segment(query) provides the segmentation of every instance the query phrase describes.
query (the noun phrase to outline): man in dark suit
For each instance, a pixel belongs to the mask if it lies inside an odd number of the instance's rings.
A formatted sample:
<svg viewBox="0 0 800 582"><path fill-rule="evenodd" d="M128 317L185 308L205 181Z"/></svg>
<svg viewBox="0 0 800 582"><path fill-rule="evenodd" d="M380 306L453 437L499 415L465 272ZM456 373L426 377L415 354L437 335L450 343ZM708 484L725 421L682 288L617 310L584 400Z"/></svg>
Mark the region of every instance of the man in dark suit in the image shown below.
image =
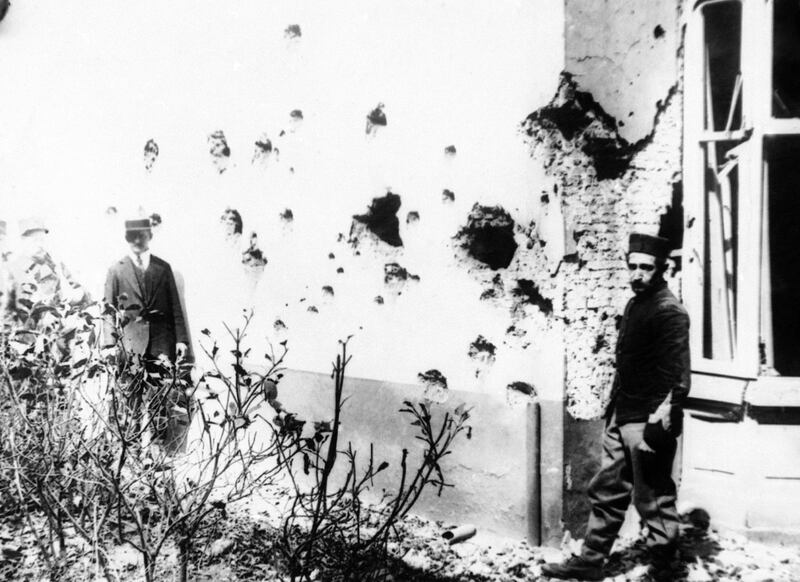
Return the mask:
<svg viewBox="0 0 800 582"><path fill-rule="evenodd" d="M133 357L140 358L147 372L144 385L133 383L128 398L133 410L150 413L155 438L164 442L170 448L180 447L180 435L171 434L175 407L189 409L181 381L186 379L185 374L178 374L169 379L159 380L164 368L157 362L165 360L181 365L189 356L189 335L174 275L169 264L149 251L149 244L152 238L151 224L149 218L125 221L126 237L131 251L109 268L105 285L105 301L116 309L120 317L115 325L111 317L105 321L105 342L107 346L117 346L118 356L123 361ZM143 399L149 403L144 411L141 406ZM121 332L119 344L115 334Z"/></svg>
<svg viewBox="0 0 800 582"><path fill-rule="evenodd" d="M105 300L120 311L122 318L122 345L129 355L136 354L148 360L155 360L164 355L171 361L181 360L187 356L189 338L183 312L172 269L167 262L149 252L149 245L152 235L149 219L126 220L126 239L130 246L130 253L109 267L105 285ZM116 343L111 330L107 325L106 332L106 344L111 345Z"/></svg>

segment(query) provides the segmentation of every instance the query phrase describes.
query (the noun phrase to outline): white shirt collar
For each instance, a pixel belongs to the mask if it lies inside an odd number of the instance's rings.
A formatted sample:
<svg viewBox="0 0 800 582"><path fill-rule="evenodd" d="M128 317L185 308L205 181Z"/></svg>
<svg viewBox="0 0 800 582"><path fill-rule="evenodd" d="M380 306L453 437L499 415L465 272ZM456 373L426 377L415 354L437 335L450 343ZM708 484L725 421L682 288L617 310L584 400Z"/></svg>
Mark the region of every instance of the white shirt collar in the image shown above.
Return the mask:
<svg viewBox="0 0 800 582"><path fill-rule="evenodd" d="M149 265L151 254L149 250L141 253L139 256L141 259L144 271L145 269L146 271ZM130 251L129 255L134 265L137 266L137 255Z"/></svg>

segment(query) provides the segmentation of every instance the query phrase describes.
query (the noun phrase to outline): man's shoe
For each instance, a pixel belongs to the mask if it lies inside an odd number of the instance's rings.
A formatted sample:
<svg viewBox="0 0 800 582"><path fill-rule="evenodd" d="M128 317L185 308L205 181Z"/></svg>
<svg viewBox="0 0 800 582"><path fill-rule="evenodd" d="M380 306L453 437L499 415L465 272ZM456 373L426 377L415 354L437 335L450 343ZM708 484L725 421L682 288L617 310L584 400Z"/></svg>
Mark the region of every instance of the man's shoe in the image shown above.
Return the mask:
<svg viewBox="0 0 800 582"><path fill-rule="evenodd" d="M603 573L601 564L591 561L579 556L573 556L561 563L551 563L545 564L542 568L542 574L551 578L555 578L567 580L571 579L593 581L601 581L606 577Z"/></svg>

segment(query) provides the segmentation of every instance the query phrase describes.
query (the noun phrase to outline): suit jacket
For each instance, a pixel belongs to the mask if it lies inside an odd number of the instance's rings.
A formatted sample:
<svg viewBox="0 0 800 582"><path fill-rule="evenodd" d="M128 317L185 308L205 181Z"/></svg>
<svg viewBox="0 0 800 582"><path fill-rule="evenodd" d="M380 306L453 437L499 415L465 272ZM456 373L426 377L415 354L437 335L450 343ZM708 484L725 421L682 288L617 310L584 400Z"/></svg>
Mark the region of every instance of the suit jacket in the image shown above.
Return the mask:
<svg viewBox="0 0 800 582"><path fill-rule="evenodd" d="M124 347L129 352L156 358L162 354L174 361L176 343L189 343L187 329L173 273L169 264L152 254L148 268L142 273L127 255L109 268L105 285L105 300L121 311L122 319L122 339ZM107 321L105 337L108 345L114 345L113 327Z"/></svg>

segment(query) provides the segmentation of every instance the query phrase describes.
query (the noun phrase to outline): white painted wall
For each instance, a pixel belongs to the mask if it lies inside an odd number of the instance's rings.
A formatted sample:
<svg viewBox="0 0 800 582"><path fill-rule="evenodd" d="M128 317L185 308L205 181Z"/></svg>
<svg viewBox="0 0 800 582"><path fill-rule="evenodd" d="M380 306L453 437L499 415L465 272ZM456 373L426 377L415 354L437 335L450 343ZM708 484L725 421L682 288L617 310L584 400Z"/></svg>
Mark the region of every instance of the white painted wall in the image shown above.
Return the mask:
<svg viewBox="0 0 800 582"><path fill-rule="evenodd" d="M0 216L13 220L41 212L52 223L51 237L60 254L94 293L99 293L107 265L125 250L121 222L141 207L165 219L152 248L183 274L193 335L206 326L217 331L221 318L232 320L243 306L256 306L255 331L279 340L271 324L278 317L288 325L291 367L327 371L338 339L352 333L353 375L414 383L418 372L436 367L447 377L452 388L499 391L509 382L547 377L547 369L531 353L547 352L547 337L533 338L531 350L501 345L509 319L508 311L477 300L483 288L454 256L450 241L474 203L501 204L522 224L537 216L543 172L518 133L519 121L551 98L564 62L562 0L401 0L279 1L143 0L139 2L17 0L0 26ZM336 236L348 233L352 214L364 213L371 199L390 189L403 197L400 218L404 249L362 248L360 257ZM220 232L218 218L227 205L241 210L247 231L256 230L269 263L258 280L245 273ZM496 364L477 378L466 349L479 333L499 346ZM394 260L422 279L397 296L383 286L383 264ZM224 131L233 154L227 171L220 175L211 162L205 138L216 129ZM266 166L251 163L255 141L265 131L281 153ZM389 124L374 136L365 135L365 115L382 101ZM150 174L144 170L143 147L151 137L160 145L160 155ZM303 37L289 41L283 33L288 24L300 24ZM443 205L440 194L445 187L456 192L455 204ZM421 222L408 228L404 217L411 209L420 212ZM290 207L296 220L288 227L277 216ZM301 108L305 121L291 125L289 111ZM336 297L323 299L321 286L332 285ZM453 143L458 155L447 159L442 150ZM121 209L117 218L104 214L110 204ZM387 299L381 307L372 300L377 294Z"/></svg>

